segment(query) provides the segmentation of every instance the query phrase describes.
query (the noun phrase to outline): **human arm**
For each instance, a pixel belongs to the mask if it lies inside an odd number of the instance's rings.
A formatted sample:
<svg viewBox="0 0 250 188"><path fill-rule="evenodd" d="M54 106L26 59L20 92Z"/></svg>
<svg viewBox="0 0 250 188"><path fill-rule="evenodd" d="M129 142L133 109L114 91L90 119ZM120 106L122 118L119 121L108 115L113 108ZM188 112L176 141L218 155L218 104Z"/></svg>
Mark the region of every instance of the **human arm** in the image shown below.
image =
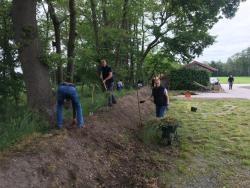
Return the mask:
<svg viewBox="0 0 250 188"><path fill-rule="evenodd" d="M167 89L165 87L164 92L167 102L167 106L168 105L170 104L169 99L169 95Z"/></svg>
<svg viewBox="0 0 250 188"><path fill-rule="evenodd" d="M104 83L108 80L112 78L113 74L110 70L108 77L106 77L103 81Z"/></svg>

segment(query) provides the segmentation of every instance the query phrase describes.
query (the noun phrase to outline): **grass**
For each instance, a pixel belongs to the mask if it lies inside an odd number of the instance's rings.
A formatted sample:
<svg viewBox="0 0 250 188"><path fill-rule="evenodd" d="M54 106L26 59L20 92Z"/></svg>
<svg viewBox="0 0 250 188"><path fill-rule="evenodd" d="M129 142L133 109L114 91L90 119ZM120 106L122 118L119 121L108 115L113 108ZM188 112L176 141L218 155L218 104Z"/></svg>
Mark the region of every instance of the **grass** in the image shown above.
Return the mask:
<svg viewBox="0 0 250 188"><path fill-rule="evenodd" d="M250 84L250 77L234 77L234 84ZM228 77L218 77L219 80L221 84L227 84L228 82Z"/></svg>
<svg viewBox="0 0 250 188"><path fill-rule="evenodd" d="M178 157L174 156L173 157L164 155L157 154L157 161L159 161L159 155L166 161L171 161L171 165L168 164L166 168L162 170L158 177L162 185L174 185L174 187L184 187L193 183L192 187L207 187L206 183L206 179L208 179L215 183L216 187L235 187L246 184L243 183L250 182L250 124L249 120L250 106L250 101L244 100L192 100L174 99L172 101L168 116L181 120L182 127L178 130L181 139L181 144L179 150L177 149L179 153ZM198 112L191 112L190 109L192 105L198 108ZM149 174L154 174L151 170Z"/></svg>
<svg viewBox="0 0 250 188"><path fill-rule="evenodd" d="M0 124L0 151L1 151L12 146L16 143L23 139L25 136L30 135L37 132L42 133L47 133L51 128L46 121L45 121L36 114L29 111L28 111L26 106L21 106L13 108L13 107L8 106L8 113L5 115L8 115L8 119L6 119L0 115L2 120Z"/></svg>
<svg viewBox="0 0 250 188"><path fill-rule="evenodd" d="M86 86L82 88L78 88L79 93L81 97L80 98L84 113L85 117L87 114L88 116L90 112L96 112L96 110L105 105L107 105L108 101L107 99L108 97L108 93L106 93L100 90L100 88L95 87L94 91L93 100L92 99L92 94L93 88L91 88ZM119 92L117 91L114 92L115 97L119 97L118 98L126 95L133 91L132 89L124 89Z"/></svg>
<svg viewBox="0 0 250 188"><path fill-rule="evenodd" d="M0 105L5 108L0 109L1 113L0 114L1 123L0 121L0 152L14 145L19 142L26 137L32 135L37 135L49 132L51 129L55 128L55 125L47 125L49 124L38 116L40 115L32 113L28 110L27 106L21 105L17 107L10 103L6 103L6 105ZM83 109L85 118L91 112L96 112L98 108L99 108L107 104L107 98L106 94L101 91L101 90L97 88L94 93L94 99L92 103L92 88L85 87L83 88L78 88L78 91ZM128 89L124 89L120 92L115 91L115 96L120 97L128 94L134 90ZM72 109L64 110L64 119L72 119Z"/></svg>

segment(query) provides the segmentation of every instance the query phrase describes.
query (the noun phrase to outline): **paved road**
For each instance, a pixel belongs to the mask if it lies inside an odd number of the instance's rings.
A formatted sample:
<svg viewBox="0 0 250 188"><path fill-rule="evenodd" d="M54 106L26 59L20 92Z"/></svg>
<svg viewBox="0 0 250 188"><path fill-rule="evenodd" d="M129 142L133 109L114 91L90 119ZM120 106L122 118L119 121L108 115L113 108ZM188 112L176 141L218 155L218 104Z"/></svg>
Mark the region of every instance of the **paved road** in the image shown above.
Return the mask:
<svg viewBox="0 0 250 188"><path fill-rule="evenodd" d="M223 88L225 92L223 93L198 93L198 95L193 95L192 98L232 98L245 99L249 99L250 101L250 84L234 84L233 86L233 90L229 90L227 84L222 84L222 88Z"/></svg>

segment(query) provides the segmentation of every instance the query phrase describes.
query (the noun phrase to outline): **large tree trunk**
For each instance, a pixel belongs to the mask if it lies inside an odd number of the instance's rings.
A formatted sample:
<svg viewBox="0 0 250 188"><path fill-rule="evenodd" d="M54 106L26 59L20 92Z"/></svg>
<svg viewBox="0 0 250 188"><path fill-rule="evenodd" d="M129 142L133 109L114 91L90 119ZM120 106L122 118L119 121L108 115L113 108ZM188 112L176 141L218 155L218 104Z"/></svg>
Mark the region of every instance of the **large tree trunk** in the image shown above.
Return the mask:
<svg viewBox="0 0 250 188"><path fill-rule="evenodd" d="M69 4L70 20L69 37L68 44L68 48L67 52L68 56L67 73L67 80L71 82L73 82L74 68L75 49L76 29L76 15L75 4L75 0L69 0Z"/></svg>
<svg viewBox="0 0 250 188"><path fill-rule="evenodd" d="M49 72L47 66L41 62L41 49L38 34L36 15L36 0L13 0L13 7L12 14L14 29L15 38L17 45L18 43L21 64L24 76L25 86L26 84L28 104L33 110L37 110L41 112L45 115L49 115L51 117L53 114L51 110L53 103L53 98L51 86L49 80Z"/></svg>
<svg viewBox="0 0 250 188"><path fill-rule="evenodd" d="M96 52L99 60L100 56L100 51L99 36L98 24L96 12L96 5L95 0L90 0L91 7L92 17L93 30L94 30L95 40Z"/></svg>
<svg viewBox="0 0 250 188"><path fill-rule="evenodd" d="M54 30L55 39L55 43L52 45L56 47L56 52L61 58L61 31L60 27L61 23L56 15L55 10L51 1L47 0L49 14L53 24ZM63 80L63 70L61 62L57 62L57 82L58 84L62 82Z"/></svg>

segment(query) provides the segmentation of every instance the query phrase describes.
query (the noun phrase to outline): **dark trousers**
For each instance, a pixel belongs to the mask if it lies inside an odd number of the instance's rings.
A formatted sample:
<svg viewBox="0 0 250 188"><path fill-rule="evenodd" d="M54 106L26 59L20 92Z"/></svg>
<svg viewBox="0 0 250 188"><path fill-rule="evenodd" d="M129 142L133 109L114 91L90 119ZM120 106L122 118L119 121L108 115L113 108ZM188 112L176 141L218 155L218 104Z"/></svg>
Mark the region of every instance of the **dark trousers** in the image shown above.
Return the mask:
<svg viewBox="0 0 250 188"><path fill-rule="evenodd" d="M108 103L109 105L113 103L116 103L116 99L115 99L114 95L113 91L114 93L114 82L110 82L112 83L106 83L106 87L108 92Z"/></svg>
<svg viewBox="0 0 250 188"><path fill-rule="evenodd" d="M229 82L229 90L232 90L233 82Z"/></svg>

